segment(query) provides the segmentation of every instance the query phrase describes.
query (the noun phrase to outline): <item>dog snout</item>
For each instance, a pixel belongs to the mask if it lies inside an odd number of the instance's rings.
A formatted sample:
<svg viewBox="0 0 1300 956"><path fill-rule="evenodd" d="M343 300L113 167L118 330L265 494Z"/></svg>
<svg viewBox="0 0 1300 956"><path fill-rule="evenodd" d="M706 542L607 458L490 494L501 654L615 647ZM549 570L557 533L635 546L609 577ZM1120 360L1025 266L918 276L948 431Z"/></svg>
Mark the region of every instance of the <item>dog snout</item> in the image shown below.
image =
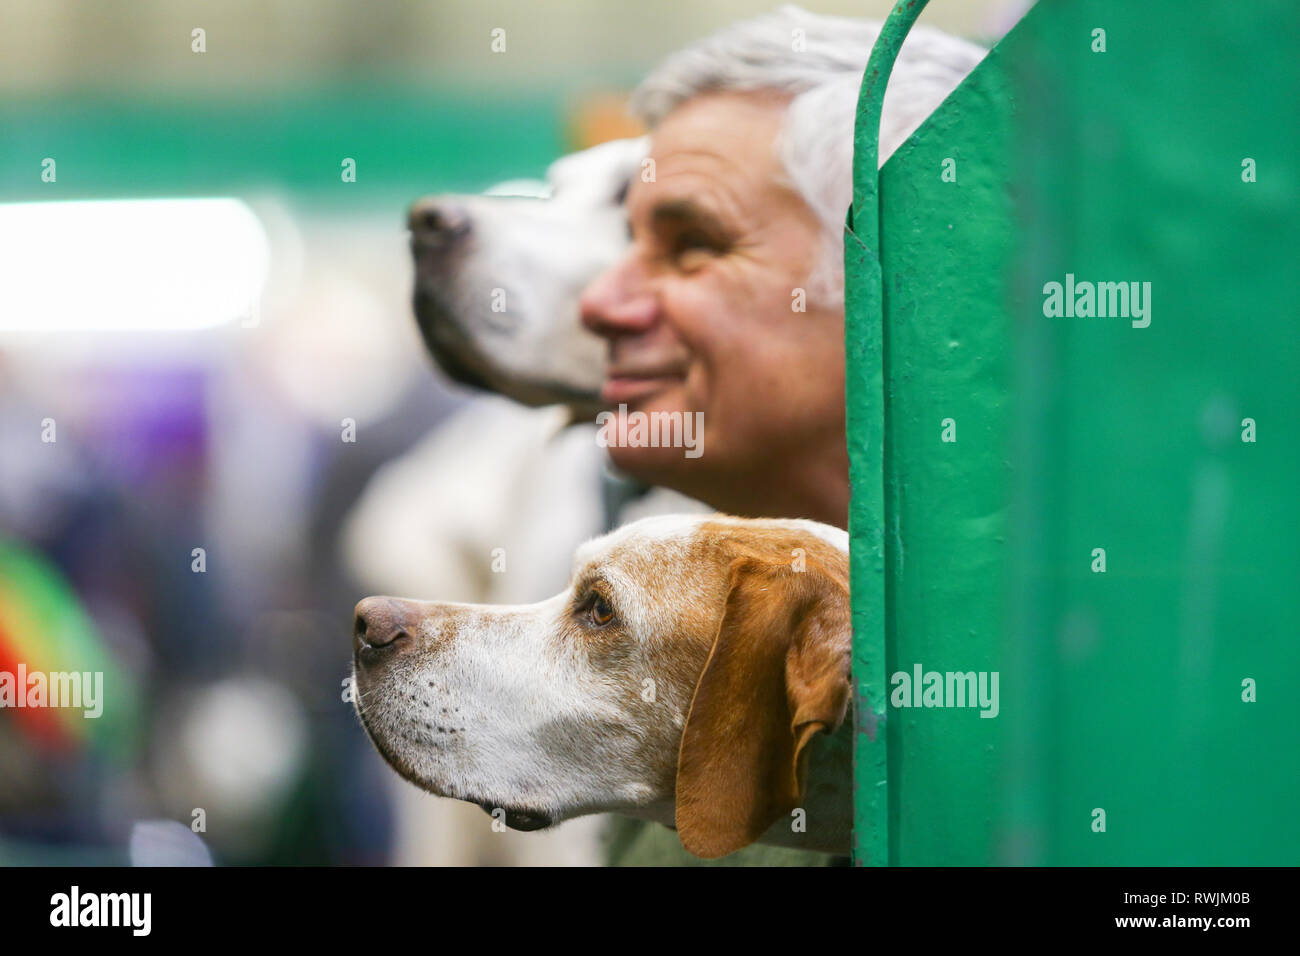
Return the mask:
<svg viewBox="0 0 1300 956"><path fill-rule="evenodd" d="M353 643L355 652L363 659L378 654L388 652L412 643L418 619L416 610L409 602L389 597L368 597L359 602L354 609Z"/></svg>
<svg viewBox="0 0 1300 956"><path fill-rule="evenodd" d="M418 200L411 206L408 216L408 222L414 243L422 246L446 246L469 234L471 219L468 209L454 198L434 196Z"/></svg>

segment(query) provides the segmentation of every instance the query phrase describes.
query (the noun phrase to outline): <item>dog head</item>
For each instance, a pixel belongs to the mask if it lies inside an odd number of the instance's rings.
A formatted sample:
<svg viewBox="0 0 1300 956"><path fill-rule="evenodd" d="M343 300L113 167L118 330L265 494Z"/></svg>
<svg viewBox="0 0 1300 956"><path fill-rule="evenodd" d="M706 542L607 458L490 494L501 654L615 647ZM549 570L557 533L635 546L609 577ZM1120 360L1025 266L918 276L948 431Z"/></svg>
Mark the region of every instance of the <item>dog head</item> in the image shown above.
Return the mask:
<svg viewBox="0 0 1300 956"><path fill-rule="evenodd" d="M489 607L371 597L357 604L354 631L355 708L377 749L403 777L433 793L476 803L515 829L534 829L590 812L619 811L677 826L684 847L701 857L721 856L757 840L807 796L808 744L817 735L840 727L848 708L850 635L845 533L813 522L675 516L645 519L584 545L576 554L570 587L549 600L529 606ZM844 810L805 804L809 847L844 852L848 836Z"/></svg>
<svg viewBox="0 0 1300 956"><path fill-rule="evenodd" d="M527 405L566 404L594 411L605 364L603 341L580 326L578 298L587 284L622 255L628 240L622 201L647 149L643 139L622 139L563 157L550 167L542 196L433 196L417 201L409 211L411 245L416 267L414 308L423 338L439 366L456 381L497 392ZM508 183L494 192L512 192Z"/></svg>

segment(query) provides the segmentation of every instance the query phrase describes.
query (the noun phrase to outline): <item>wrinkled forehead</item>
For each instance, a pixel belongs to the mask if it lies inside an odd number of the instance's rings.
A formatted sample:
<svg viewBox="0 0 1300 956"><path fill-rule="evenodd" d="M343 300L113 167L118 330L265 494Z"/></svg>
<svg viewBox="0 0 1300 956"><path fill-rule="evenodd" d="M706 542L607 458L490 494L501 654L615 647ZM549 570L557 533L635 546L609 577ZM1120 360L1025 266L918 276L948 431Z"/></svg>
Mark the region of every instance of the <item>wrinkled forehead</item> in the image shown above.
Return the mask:
<svg viewBox="0 0 1300 956"><path fill-rule="evenodd" d="M708 93L692 98L668 115L649 139L650 157L656 164L656 178L649 182L653 185L679 174L718 178L725 182L738 175L747 187L775 188L781 166L781 138L789 102L787 97L762 93ZM642 184L639 176L634 188Z"/></svg>

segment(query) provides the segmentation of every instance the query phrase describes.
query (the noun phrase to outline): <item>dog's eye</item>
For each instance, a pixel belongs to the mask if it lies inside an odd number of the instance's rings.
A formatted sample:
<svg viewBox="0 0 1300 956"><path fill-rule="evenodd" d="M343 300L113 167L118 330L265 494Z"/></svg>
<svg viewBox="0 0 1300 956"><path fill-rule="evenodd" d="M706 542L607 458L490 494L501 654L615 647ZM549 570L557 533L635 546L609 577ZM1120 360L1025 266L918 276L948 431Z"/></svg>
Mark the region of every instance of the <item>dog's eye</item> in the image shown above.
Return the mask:
<svg viewBox="0 0 1300 956"><path fill-rule="evenodd" d="M590 606L588 613L589 618L594 625L599 626L603 626L608 624L612 621L614 614L612 609L606 601L598 595L593 595L593 599Z"/></svg>

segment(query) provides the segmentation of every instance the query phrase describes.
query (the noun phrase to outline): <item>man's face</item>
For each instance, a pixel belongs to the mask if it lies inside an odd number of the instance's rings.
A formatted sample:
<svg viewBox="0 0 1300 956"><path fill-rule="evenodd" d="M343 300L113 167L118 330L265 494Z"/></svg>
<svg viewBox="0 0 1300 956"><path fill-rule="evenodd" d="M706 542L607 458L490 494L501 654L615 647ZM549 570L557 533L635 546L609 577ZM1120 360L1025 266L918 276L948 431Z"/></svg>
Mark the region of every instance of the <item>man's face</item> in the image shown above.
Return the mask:
<svg viewBox="0 0 1300 956"><path fill-rule="evenodd" d="M583 321L608 342L609 365L601 396L613 408L625 402L630 412L703 412L702 457L686 458L681 448L610 446L613 462L634 476L716 502L715 489L777 461L812 453L829 441L842 450L844 430L843 313L841 304L806 301L806 311L796 311L820 252L822 237L815 214L787 182L776 147L788 101L776 96L731 93L700 96L681 105L661 123L652 137L655 182L635 178L626 199L632 244L624 258L594 281L582 298Z"/></svg>

